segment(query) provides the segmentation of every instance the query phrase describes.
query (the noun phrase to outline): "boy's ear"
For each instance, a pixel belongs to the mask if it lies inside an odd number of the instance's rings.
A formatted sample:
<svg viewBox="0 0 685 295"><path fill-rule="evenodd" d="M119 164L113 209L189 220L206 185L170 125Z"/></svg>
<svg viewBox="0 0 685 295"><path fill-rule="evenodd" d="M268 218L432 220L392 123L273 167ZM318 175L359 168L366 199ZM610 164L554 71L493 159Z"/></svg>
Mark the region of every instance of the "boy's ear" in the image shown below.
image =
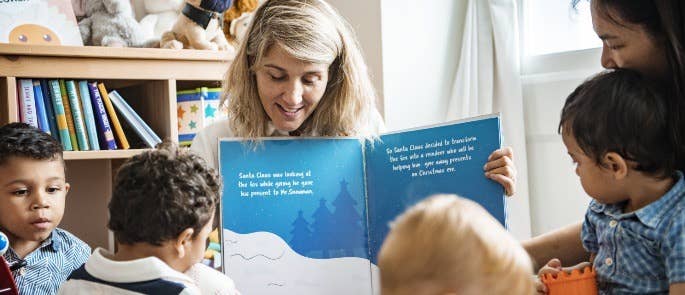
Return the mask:
<svg viewBox="0 0 685 295"><path fill-rule="evenodd" d="M174 244L174 248L176 249L179 259L185 256L187 247L189 247L194 233L194 229L192 228L187 228L179 234Z"/></svg>
<svg viewBox="0 0 685 295"><path fill-rule="evenodd" d="M609 152L604 155L603 160L604 166L608 168L613 175L616 180L620 180L625 178L627 176L629 167L627 162L622 156L617 153L613 152Z"/></svg>
<svg viewBox="0 0 685 295"><path fill-rule="evenodd" d="M64 190L65 190L65 194L69 192L70 188L70 184L69 183L65 183Z"/></svg>

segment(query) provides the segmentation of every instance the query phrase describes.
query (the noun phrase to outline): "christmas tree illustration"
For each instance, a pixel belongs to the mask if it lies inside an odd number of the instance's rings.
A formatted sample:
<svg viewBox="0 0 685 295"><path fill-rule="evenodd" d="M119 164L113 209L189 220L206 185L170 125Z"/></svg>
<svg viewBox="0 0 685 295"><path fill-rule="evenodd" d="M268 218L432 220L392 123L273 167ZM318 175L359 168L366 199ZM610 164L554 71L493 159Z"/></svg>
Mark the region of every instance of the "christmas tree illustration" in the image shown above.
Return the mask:
<svg viewBox="0 0 685 295"><path fill-rule="evenodd" d="M354 256L354 250L359 247L359 237L365 236L361 224L362 219L356 208L357 203L350 194L347 188L348 183L343 179L340 183L340 192L332 204L335 208L332 218L336 233L334 243L334 248L342 250L346 253L347 256Z"/></svg>
<svg viewBox="0 0 685 295"><path fill-rule="evenodd" d="M334 225L331 213L326 205L326 200L322 198L320 201L320 205L312 216L314 220L311 226L312 229L311 250L318 251L318 250L322 251L322 258L330 258L330 250L333 245L331 238L334 234Z"/></svg>
<svg viewBox="0 0 685 295"><path fill-rule="evenodd" d="M303 255L310 251L311 245L311 235L312 233L309 228L309 224L303 216L303 211L299 209L298 216L292 224L294 229L291 231L292 237L290 244L293 250Z"/></svg>

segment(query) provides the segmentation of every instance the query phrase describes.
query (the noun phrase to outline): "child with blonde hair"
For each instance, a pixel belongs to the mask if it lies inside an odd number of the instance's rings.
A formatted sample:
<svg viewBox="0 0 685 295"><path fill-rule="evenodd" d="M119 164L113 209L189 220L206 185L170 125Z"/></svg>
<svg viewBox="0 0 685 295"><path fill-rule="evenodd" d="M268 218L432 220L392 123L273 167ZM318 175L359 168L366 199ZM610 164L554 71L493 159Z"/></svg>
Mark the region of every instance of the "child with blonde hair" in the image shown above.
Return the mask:
<svg viewBox="0 0 685 295"><path fill-rule="evenodd" d="M387 295L418 294L533 294L534 284L530 274L532 267L530 259L518 242L484 209L473 201L452 195L436 195L416 204L396 219L380 251L379 260L382 294Z"/></svg>

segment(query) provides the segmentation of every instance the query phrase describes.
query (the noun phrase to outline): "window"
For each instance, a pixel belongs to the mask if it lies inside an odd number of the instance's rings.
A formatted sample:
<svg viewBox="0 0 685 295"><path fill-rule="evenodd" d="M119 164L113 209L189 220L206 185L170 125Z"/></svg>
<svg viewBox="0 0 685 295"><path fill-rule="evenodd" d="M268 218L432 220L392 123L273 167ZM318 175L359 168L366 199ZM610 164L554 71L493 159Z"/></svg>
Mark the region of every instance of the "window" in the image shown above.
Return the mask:
<svg viewBox="0 0 685 295"><path fill-rule="evenodd" d="M589 1L581 0L575 8L571 6L571 0L523 0L522 14L523 22L523 44L522 49L525 56L533 56L601 47L602 43L593 31L590 10Z"/></svg>

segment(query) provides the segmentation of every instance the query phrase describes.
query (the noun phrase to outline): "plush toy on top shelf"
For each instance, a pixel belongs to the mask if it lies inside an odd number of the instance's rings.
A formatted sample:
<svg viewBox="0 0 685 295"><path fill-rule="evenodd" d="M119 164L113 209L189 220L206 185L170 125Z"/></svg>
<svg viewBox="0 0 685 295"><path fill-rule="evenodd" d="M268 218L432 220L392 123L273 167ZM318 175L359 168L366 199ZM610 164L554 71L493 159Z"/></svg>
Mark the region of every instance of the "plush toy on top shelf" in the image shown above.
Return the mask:
<svg viewBox="0 0 685 295"><path fill-rule="evenodd" d="M148 37L159 39L164 32L171 30L183 6L184 0L144 0L143 2L144 16L140 19L140 24L143 30Z"/></svg>
<svg viewBox="0 0 685 295"><path fill-rule="evenodd" d="M131 3L127 0L86 0L85 7L86 16L78 23L81 35L85 45L119 47L155 47L156 40L147 40L139 24L133 17Z"/></svg>
<svg viewBox="0 0 685 295"><path fill-rule="evenodd" d="M231 0L186 0L186 3L171 31L167 31L162 35L161 44L162 48L180 49L184 48L197 49L222 50L230 50L235 51L233 47L229 45L219 25L219 19L221 15L231 4Z"/></svg>
<svg viewBox="0 0 685 295"><path fill-rule="evenodd" d="M233 46L237 47L242 38L243 37L256 10L261 3L259 0L234 0L232 6L223 14L223 29L225 37Z"/></svg>

